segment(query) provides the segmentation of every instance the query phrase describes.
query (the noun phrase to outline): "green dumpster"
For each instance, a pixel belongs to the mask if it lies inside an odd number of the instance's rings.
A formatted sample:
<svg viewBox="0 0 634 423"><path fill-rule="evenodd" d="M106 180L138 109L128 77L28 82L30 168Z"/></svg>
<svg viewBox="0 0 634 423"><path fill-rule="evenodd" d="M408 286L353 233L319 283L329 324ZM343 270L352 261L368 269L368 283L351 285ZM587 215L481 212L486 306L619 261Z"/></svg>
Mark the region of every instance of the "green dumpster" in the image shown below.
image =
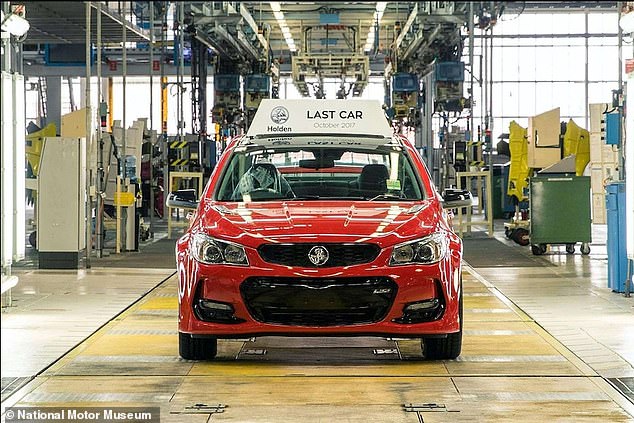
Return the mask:
<svg viewBox="0 0 634 423"><path fill-rule="evenodd" d="M565 244L567 253L574 253L575 244L580 241L582 255L590 252L589 244L591 240L591 219L590 176L577 176L573 174L547 174L537 176L531 178L529 187L530 199L530 241L533 254L543 254L549 244Z"/></svg>

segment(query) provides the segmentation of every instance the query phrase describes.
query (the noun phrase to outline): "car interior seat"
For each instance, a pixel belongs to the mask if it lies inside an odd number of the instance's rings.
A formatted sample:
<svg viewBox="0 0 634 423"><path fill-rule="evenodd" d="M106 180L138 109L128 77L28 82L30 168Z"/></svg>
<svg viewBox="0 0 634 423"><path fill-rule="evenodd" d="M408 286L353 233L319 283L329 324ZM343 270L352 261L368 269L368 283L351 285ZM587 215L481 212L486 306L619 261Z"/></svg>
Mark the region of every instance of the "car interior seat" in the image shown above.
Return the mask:
<svg viewBox="0 0 634 423"><path fill-rule="evenodd" d="M252 171L256 171L258 168L263 168L273 181L273 183L265 187L260 187L258 179L253 178L254 189L261 188L270 188L276 191L286 197L293 197L292 189L289 184L274 164L270 163L257 163L252 166Z"/></svg>
<svg viewBox="0 0 634 423"><path fill-rule="evenodd" d="M389 177L388 167L383 164L369 164L364 166L359 176L358 181L360 194L365 197L373 197L387 192L387 180Z"/></svg>

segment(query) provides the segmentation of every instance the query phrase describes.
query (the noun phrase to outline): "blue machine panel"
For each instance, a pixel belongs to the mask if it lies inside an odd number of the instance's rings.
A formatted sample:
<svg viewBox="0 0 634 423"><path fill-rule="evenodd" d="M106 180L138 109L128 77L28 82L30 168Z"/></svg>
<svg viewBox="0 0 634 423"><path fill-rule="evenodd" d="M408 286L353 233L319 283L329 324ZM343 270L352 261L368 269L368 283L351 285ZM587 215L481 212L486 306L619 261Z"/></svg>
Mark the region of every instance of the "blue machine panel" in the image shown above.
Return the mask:
<svg viewBox="0 0 634 423"><path fill-rule="evenodd" d="M607 220L607 242L608 264L608 287L617 292L624 292L627 275L626 235L625 182L614 182L606 186L607 193L606 198Z"/></svg>
<svg viewBox="0 0 634 423"><path fill-rule="evenodd" d="M320 25L335 24L339 24L340 20L339 19L339 14L335 13L322 13L319 15L320 19Z"/></svg>
<svg viewBox="0 0 634 423"><path fill-rule="evenodd" d="M252 74L246 76L245 83L245 91L251 93L268 93L270 90L270 77L265 74Z"/></svg>
<svg viewBox="0 0 634 423"><path fill-rule="evenodd" d="M435 77L436 81L453 82L460 82L464 81L464 62L438 62L435 66Z"/></svg>
<svg viewBox="0 0 634 423"><path fill-rule="evenodd" d="M225 75L219 74L214 76L214 87L216 91L223 92L240 92L240 75L227 74Z"/></svg>
<svg viewBox="0 0 634 423"><path fill-rule="evenodd" d="M418 78L416 74L408 73L398 73L392 76L392 92L418 92L419 88L419 82Z"/></svg>
<svg viewBox="0 0 634 423"><path fill-rule="evenodd" d="M620 113L616 112L617 113L609 113L605 115L605 123L606 133L605 140L606 144L611 145L619 145L620 138L621 124L621 117Z"/></svg>

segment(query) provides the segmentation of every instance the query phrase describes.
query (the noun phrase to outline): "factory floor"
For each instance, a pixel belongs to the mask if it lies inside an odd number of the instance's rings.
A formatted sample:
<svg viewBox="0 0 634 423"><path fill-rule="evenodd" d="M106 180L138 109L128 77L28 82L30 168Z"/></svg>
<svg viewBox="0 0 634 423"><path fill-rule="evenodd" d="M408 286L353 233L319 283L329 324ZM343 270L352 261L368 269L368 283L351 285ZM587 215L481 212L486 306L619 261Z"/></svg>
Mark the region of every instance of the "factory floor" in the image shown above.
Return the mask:
<svg viewBox="0 0 634 423"><path fill-rule="evenodd" d="M212 362L190 362L178 358L176 278L173 271L173 239L156 239L143 245L140 252L92 260L91 268L74 271L45 271L29 266L13 268L20 281L12 291L12 306L2 308L2 409L12 406L127 406L160 407L162 422L294 422L298 421L383 422L513 421L634 422L634 300L607 289L607 259L605 245L605 226L594 225L590 255L566 254L563 247L555 246L542 256L532 256L529 247L522 247L505 238L501 222L497 222L494 238L465 234L465 319L463 352L457 360L426 361L421 358L419 341L365 337L351 338L292 338L268 337L240 340L220 340L218 358Z"/></svg>

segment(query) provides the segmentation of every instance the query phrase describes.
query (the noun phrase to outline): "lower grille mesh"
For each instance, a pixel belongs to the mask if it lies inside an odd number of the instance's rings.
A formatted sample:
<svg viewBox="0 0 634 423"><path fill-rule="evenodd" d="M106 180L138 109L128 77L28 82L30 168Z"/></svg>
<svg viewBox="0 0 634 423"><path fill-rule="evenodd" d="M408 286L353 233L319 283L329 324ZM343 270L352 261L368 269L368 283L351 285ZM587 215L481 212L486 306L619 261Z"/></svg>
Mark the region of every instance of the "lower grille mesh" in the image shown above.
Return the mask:
<svg viewBox="0 0 634 423"><path fill-rule="evenodd" d="M273 278L257 277L248 279L241 284L241 294L250 313L255 320L265 323L295 326L323 327L374 323L384 319L392 305L397 292L397 286L390 278L317 278L313 279L291 278Z"/></svg>

